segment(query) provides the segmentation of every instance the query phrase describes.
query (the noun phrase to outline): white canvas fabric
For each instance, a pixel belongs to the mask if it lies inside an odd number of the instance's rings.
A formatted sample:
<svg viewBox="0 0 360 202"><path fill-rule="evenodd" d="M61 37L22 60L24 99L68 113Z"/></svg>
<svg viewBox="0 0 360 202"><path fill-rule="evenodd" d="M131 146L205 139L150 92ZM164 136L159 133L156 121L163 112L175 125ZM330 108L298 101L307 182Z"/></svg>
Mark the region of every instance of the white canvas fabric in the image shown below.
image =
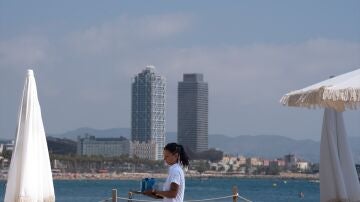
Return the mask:
<svg viewBox="0 0 360 202"><path fill-rule="evenodd" d="M352 155L350 149L349 144L347 143L345 127L343 121L342 112L346 109L356 109L360 104L360 68L359 69L325 80L302 89L293 91L284 95L280 101L283 105L289 106L306 107L310 108L323 107L325 108L321 141L320 156L320 198L322 202L356 202L360 202L360 187Z"/></svg>
<svg viewBox="0 0 360 202"><path fill-rule="evenodd" d="M358 69L353 71L331 78L315 84L302 89L293 91L284 95L280 101L283 105L292 106L296 106L312 108L319 107L325 107L332 108L338 111L344 111L346 108L351 109L356 109L360 104L360 69Z"/></svg>
<svg viewBox="0 0 360 202"><path fill-rule="evenodd" d="M342 112L337 112L332 109L325 109L323 122L320 151L320 196L321 202L353 202L360 201L360 186L351 152L350 151L343 119Z"/></svg>
<svg viewBox="0 0 360 202"><path fill-rule="evenodd" d="M24 87L22 99L19 112L16 136L16 140L9 169L4 202L51 202L55 201L55 197L50 162L40 107L38 99L35 78L32 70L28 70Z"/></svg>

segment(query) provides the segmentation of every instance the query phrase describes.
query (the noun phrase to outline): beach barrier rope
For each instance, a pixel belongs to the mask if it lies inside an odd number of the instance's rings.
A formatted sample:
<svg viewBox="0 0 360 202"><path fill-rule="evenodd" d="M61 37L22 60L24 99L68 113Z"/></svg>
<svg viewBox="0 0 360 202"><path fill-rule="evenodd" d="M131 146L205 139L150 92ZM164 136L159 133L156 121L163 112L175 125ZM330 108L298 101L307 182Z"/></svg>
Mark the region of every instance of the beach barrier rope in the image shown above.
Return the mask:
<svg viewBox="0 0 360 202"><path fill-rule="evenodd" d="M238 193L236 194L237 196L238 197L244 201L248 202L252 202L252 201L242 196L241 197Z"/></svg>
<svg viewBox="0 0 360 202"><path fill-rule="evenodd" d="M112 201L112 198L107 198L109 199L105 199L98 202L107 202Z"/></svg>
<svg viewBox="0 0 360 202"><path fill-rule="evenodd" d="M240 196L237 192L236 194L227 196L213 198L203 199L188 200L184 200L184 202L196 202L209 201L213 201L223 199L229 198L238 197L244 201L248 202L252 202L251 200L244 198L246 197ZM117 197L117 199L124 200L124 201L139 202L158 202L162 200L155 200L137 199L131 198ZM98 202L107 202L112 201L112 198L111 198L104 200Z"/></svg>

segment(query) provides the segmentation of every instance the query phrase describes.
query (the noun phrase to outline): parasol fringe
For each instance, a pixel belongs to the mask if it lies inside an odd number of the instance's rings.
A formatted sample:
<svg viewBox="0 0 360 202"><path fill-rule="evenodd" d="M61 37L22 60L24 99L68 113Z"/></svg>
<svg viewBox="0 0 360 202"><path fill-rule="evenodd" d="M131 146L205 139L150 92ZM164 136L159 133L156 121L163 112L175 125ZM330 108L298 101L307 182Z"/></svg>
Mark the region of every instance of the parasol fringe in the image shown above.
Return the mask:
<svg viewBox="0 0 360 202"><path fill-rule="evenodd" d="M327 99L335 101L340 100L346 102L360 102L360 89L348 88L347 89L335 90L329 89L325 89L323 96L324 101L325 100Z"/></svg>
<svg viewBox="0 0 360 202"><path fill-rule="evenodd" d="M352 109L350 110L357 109L360 105L360 89L348 88L339 90L325 89L325 87L321 87L321 88L314 90L306 92L300 92L293 94L291 92L285 95L281 98L280 103L287 106L292 106L312 108L316 108L320 107L325 108L332 108L340 112L346 109Z"/></svg>

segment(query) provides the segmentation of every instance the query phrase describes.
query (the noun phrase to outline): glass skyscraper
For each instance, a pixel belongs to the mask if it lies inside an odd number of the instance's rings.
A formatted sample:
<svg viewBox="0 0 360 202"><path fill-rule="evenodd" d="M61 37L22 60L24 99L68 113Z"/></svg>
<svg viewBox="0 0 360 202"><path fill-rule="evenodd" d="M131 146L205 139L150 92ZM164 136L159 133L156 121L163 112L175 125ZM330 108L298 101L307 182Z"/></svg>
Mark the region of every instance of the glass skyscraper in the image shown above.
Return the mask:
<svg viewBox="0 0 360 202"><path fill-rule="evenodd" d="M142 143L156 143L156 155L155 159L159 160L163 158L163 149L165 145L165 91L166 89L165 78L155 73L155 66L147 66L146 69L134 77L132 84L132 93L131 132L132 141Z"/></svg>
<svg viewBox="0 0 360 202"><path fill-rule="evenodd" d="M183 74L183 81L178 83L178 140L179 144L182 144L185 148L189 149L193 152L200 152L208 149L208 84L203 79L203 74Z"/></svg>

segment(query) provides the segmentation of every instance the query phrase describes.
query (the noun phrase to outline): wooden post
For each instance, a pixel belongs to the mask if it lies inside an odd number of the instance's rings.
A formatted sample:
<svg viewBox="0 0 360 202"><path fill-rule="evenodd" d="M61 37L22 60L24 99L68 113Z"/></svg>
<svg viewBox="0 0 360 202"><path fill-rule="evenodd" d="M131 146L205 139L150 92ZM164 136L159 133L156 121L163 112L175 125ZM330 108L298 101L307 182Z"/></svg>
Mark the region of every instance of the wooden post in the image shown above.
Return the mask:
<svg viewBox="0 0 360 202"><path fill-rule="evenodd" d="M233 197L233 202L237 202L238 200L238 191L237 186L233 186L232 191L234 196Z"/></svg>
<svg viewBox="0 0 360 202"><path fill-rule="evenodd" d="M129 198L128 202L132 202L132 200L131 200L133 197L133 193L132 192L128 192L128 200Z"/></svg>
<svg viewBox="0 0 360 202"><path fill-rule="evenodd" d="M117 202L117 189L112 189L112 202Z"/></svg>

